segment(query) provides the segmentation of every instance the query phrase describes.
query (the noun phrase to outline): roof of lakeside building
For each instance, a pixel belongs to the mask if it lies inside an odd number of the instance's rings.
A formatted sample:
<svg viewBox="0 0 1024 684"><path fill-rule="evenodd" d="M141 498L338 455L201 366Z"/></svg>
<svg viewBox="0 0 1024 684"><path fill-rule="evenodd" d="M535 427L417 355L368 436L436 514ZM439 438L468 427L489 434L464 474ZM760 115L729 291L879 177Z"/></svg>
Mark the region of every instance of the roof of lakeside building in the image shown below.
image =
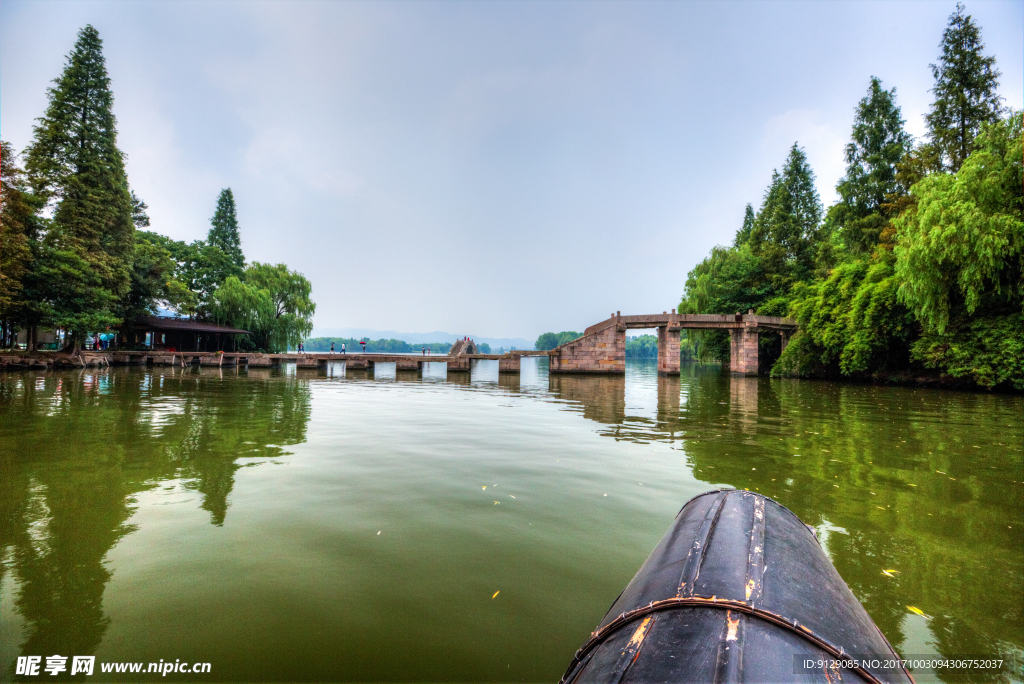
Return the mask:
<svg viewBox="0 0 1024 684"><path fill-rule="evenodd" d="M191 319L150 316L143 316L136 319L136 328L150 328L156 330L207 333L242 334L250 334L250 331Z"/></svg>

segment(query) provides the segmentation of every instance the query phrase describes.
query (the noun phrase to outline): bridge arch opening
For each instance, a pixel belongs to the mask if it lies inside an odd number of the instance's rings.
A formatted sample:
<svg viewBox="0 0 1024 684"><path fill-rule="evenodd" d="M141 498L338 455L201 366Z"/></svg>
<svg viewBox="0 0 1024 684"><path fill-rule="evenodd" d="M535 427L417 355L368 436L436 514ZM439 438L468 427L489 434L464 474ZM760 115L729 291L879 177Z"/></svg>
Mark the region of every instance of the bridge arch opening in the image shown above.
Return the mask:
<svg viewBox="0 0 1024 684"><path fill-rule="evenodd" d="M471 382L482 382L497 383L499 380L499 361L487 359L472 359L470 366L470 378Z"/></svg>
<svg viewBox="0 0 1024 684"><path fill-rule="evenodd" d="M447 379L447 362L424 362L422 365L421 377L426 380L440 380L442 381Z"/></svg>
<svg viewBox="0 0 1024 684"><path fill-rule="evenodd" d="M374 364L373 369L373 380L378 381L395 381L397 378L397 366L396 362L379 362Z"/></svg>

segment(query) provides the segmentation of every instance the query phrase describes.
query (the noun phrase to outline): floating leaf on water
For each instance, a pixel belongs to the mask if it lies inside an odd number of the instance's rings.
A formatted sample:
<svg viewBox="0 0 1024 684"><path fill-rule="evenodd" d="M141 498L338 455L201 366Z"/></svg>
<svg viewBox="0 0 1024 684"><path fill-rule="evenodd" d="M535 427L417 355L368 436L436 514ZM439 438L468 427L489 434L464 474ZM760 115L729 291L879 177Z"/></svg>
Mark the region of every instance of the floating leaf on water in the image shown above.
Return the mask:
<svg viewBox="0 0 1024 684"><path fill-rule="evenodd" d="M499 591L501 590L497 591L492 595L492 600L497 597L497 595L501 592Z"/></svg>
<svg viewBox="0 0 1024 684"><path fill-rule="evenodd" d="M908 605L907 608L910 611L926 619L930 619L931 617L918 608L913 606Z"/></svg>
<svg viewBox="0 0 1024 684"><path fill-rule="evenodd" d="M900 574L898 570L891 569L887 570L883 569L881 573L890 577L895 577L895 575Z"/></svg>
<svg viewBox="0 0 1024 684"><path fill-rule="evenodd" d="M498 505L501 503L498 501L494 501L494 505Z"/></svg>
<svg viewBox="0 0 1024 684"><path fill-rule="evenodd" d="M517 498L513 495L509 495L511 499L512 498L514 499Z"/></svg>
<svg viewBox="0 0 1024 684"><path fill-rule="evenodd" d="M378 531L377 535L378 537L381 533L381 531Z"/></svg>
<svg viewBox="0 0 1024 684"><path fill-rule="evenodd" d="M935 472L939 474L947 474L943 471L940 471L936 470Z"/></svg>
<svg viewBox="0 0 1024 684"><path fill-rule="evenodd" d="M486 490L487 486L485 485L486 486L482 486L482 490Z"/></svg>

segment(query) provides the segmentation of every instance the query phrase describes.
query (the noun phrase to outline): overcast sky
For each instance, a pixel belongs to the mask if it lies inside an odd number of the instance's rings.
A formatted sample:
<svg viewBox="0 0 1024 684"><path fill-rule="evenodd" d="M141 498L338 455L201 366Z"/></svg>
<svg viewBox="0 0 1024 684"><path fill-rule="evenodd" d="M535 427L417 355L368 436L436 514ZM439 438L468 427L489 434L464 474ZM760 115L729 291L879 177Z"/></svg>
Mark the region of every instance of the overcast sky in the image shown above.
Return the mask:
<svg viewBox="0 0 1024 684"><path fill-rule="evenodd" d="M114 92L120 147L126 152L130 184L149 205L152 229L186 241L205 237L220 189L234 189L246 259L286 263L312 280L317 329L348 327L533 338L541 332L584 328L616 310L631 314L660 312L678 304L687 272L715 245L730 243L748 201L758 206L768 182L795 140L806 149L824 204L833 203L856 103L866 93L871 75L894 87L910 133L923 135L939 41L955 2L219 2L69 2L4 0L0 6L0 134L20 151L31 141L33 120L44 113L48 83L58 75L81 27L90 23L100 31ZM1001 73L1001 93L1009 106L1022 107L1024 2L967 2Z"/></svg>

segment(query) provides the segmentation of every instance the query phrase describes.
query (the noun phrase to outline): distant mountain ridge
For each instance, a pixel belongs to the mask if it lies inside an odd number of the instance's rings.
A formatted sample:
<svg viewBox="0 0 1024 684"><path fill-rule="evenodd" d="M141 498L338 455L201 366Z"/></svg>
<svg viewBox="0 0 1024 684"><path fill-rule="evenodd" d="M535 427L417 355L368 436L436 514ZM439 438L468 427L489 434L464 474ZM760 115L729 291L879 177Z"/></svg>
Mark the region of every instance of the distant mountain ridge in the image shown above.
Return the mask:
<svg viewBox="0 0 1024 684"><path fill-rule="evenodd" d="M420 343L438 342L453 343L465 335L456 335L448 332L436 331L425 333L411 333L351 328L316 328L309 337L335 337L373 339L395 339L404 341L411 344ZM529 350L534 349L534 342L521 338L493 338L474 335L470 333L469 337L478 343L487 343L494 349L501 347Z"/></svg>

